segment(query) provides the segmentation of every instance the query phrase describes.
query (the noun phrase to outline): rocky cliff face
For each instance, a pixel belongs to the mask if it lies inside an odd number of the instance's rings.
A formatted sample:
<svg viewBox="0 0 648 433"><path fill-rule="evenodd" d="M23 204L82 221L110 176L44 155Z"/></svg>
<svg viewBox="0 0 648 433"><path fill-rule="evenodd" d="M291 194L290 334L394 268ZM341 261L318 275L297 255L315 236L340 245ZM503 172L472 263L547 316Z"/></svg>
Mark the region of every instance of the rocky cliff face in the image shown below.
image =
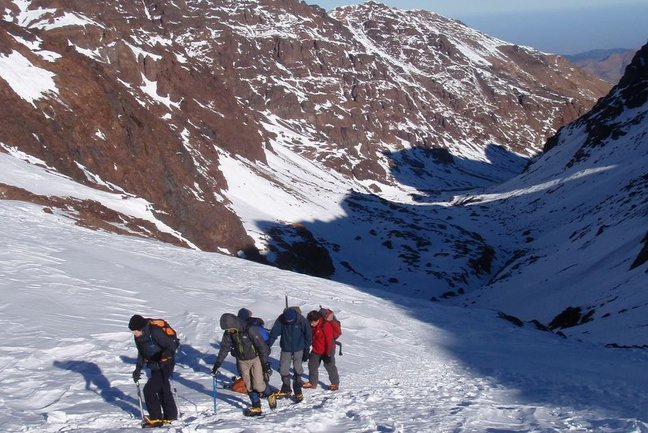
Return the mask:
<svg viewBox="0 0 648 433"><path fill-rule="evenodd" d="M4 151L21 152L39 158L45 165L88 185L146 198L159 218L200 249L233 253L246 250L253 257L258 247L228 198L231 180L223 173L221 160L227 156L262 168L274 153L273 145L278 139L298 156L335 172L357 190L380 194L402 183L393 173L426 165L431 153L413 151L407 159L390 158L394 153L415 148L483 159L492 144L526 156L537 152L555 129L587 111L607 89L606 84L578 71L558 57L511 45L429 12L394 10L376 3L338 9L329 15L322 9L294 0L180 0L170 1L0 0L0 94L3 104L0 120L0 142ZM140 234L161 237L155 230L141 229Z"/></svg>

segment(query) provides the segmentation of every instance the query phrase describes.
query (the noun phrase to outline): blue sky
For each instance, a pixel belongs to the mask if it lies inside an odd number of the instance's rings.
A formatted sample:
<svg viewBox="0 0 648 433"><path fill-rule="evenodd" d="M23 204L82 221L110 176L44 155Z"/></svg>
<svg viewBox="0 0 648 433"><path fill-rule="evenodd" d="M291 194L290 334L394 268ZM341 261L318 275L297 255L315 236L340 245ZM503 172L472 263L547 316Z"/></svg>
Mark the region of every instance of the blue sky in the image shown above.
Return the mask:
<svg viewBox="0 0 648 433"><path fill-rule="evenodd" d="M648 38L648 0L545 0L539 1L517 0L381 0L383 4L404 9L428 9L448 17L460 19L469 26L513 43L532 46L544 51L565 54L572 54L595 49L620 48L638 48L646 43ZM317 4L326 9L363 2L351 0L305 0L310 4Z"/></svg>

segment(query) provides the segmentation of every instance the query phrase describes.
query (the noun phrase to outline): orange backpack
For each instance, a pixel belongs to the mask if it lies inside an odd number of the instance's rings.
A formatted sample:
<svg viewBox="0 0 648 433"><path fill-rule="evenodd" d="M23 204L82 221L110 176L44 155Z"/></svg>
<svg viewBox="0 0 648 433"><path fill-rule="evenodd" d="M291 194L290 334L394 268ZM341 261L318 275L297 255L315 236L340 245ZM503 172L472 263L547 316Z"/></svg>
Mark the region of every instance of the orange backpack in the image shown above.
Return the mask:
<svg viewBox="0 0 648 433"><path fill-rule="evenodd" d="M247 389L244 381L242 377L237 378L233 377L233 382L231 386L232 391L244 394L248 394L248 390Z"/></svg>
<svg viewBox="0 0 648 433"><path fill-rule="evenodd" d="M166 335L171 337L178 345L180 341L175 330L168 324L168 322L163 319L149 319L149 323L151 326L155 326L161 329Z"/></svg>

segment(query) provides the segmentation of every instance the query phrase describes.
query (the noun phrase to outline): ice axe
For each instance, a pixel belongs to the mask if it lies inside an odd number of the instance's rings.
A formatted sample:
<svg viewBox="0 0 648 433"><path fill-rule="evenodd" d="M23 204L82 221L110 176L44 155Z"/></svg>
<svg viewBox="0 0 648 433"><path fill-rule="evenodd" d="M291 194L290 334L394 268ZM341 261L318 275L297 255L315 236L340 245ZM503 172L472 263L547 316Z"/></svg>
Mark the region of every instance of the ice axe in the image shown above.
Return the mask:
<svg viewBox="0 0 648 433"><path fill-rule="evenodd" d="M217 413L217 381L216 376L217 376L219 372L217 370L212 376L213 395L213 399L214 415L218 414Z"/></svg>

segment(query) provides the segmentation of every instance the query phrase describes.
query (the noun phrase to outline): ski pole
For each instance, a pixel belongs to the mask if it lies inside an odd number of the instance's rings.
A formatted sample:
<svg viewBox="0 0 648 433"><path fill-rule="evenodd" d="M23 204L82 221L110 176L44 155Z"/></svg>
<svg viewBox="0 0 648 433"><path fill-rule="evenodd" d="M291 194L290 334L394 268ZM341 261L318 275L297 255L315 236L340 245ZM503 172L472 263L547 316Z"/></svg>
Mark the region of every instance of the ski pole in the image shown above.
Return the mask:
<svg viewBox="0 0 648 433"><path fill-rule="evenodd" d="M339 356L343 356L342 349L342 343L337 341L335 343L338 347L339 345Z"/></svg>
<svg viewBox="0 0 648 433"><path fill-rule="evenodd" d="M182 413L179 405L178 402L179 401L176 387L175 382L173 379L173 375L172 374L169 378L170 383L172 388L172 394L176 407L178 410L178 417L182 417Z"/></svg>
<svg viewBox="0 0 648 433"><path fill-rule="evenodd" d="M214 411L214 415L218 414L217 413L217 382L216 375L215 373L212 377L213 391L213 399Z"/></svg>
<svg viewBox="0 0 648 433"><path fill-rule="evenodd" d="M141 392L140 388L140 384L139 381L136 382L138 400L139 404L140 412L142 421L144 422L145 420L142 402Z"/></svg>

